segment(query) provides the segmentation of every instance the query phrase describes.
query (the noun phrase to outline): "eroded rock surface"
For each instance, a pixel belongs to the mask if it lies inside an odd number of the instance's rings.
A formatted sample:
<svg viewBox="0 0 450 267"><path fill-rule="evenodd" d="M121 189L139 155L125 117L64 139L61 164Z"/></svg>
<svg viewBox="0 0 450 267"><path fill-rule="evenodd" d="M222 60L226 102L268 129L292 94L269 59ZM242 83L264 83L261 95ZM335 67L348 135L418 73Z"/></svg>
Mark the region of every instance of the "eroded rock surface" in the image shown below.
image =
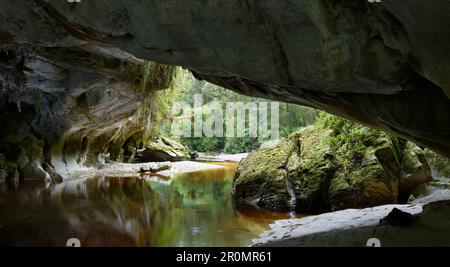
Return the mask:
<svg viewBox="0 0 450 267"><path fill-rule="evenodd" d="M56 47L42 48L31 46L16 46L4 45L0 50L0 122L0 152L3 156L2 176L13 177L19 172L21 179L46 180L60 180L74 169L97 164L99 155L108 154L111 159L122 159L124 152L124 144L134 135L144 131L149 124L148 118L151 112L151 93L157 89L161 89L150 81L144 82L146 63L121 50L88 45L80 45L67 48Z"/></svg>
<svg viewBox="0 0 450 267"><path fill-rule="evenodd" d="M447 189L447 200L420 203L409 205L386 205L358 210L359 209L350 209L297 219L278 221L271 225L271 230L263 234L257 239L253 241L253 246L268 246L272 247L281 246L291 247L296 246L326 246L331 247L338 246L365 247L370 239L375 238L379 240L381 246L398 246L402 247L427 246L448 246L450 242L449 228L450 216L450 203L448 199L449 194Z"/></svg>
<svg viewBox="0 0 450 267"><path fill-rule="evenodd" d="M185 1L171 0L164 1L148 0L131 3L121 0L69 2L57 0L22 0L16 1L0 0L0 43L29 43L42 47L67 47L79 41L117 47L138 57L186 67L194 71L197 77L246 94L312 106L398 135L450 156L450 74L450 36L447 31L450 26L450 1L436 0L431 4L421 0L387 0L376 4L363 0L351 1L279 0L261 1L255 0L205 1L189 0Z"/></svg>

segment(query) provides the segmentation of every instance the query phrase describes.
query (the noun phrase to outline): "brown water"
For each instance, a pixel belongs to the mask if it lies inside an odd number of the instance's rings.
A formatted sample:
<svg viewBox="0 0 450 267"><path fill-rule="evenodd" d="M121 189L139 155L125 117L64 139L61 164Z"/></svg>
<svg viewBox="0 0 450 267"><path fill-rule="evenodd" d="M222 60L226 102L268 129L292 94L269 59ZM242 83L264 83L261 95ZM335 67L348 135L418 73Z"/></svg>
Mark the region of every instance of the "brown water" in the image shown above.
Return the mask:
<svg viewBox="0 0 450 267"><path fill-rule="evenodd" d="M83 246L248 246L252 240L268 228L268 224L278 219L290 218L290 214L268 213L253 209L236 208L230 196L231 185L237 164L226 163L224 169L217 169L178 175L169 180L159 177L150 179L132 178L96 177L88 179L68 181L63 183L49 186L31 182L22 183L17 186L0 187L0 245L13 246L65 246L68 238L78 238Z"/></svg>

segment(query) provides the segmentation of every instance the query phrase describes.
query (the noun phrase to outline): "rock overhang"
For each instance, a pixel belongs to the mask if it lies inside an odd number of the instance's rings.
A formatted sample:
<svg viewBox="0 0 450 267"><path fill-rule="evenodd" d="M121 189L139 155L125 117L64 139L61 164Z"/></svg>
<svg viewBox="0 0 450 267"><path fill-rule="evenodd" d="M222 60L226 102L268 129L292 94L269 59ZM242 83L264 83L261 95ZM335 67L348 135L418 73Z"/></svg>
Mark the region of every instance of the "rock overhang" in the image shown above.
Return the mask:
<svg viewBox="0 0 450 267"><path fill-rule="evenodd" d="M315 107L403 137L450 157L450 101L447 96L449 87L450 35L447 30L450 26L450 2L439 0L428 3L419 0L403 1L386 0L381 3L370 3L364 0L348 2L342 1L291 0L281 1L157 1L147 0L134 4L119 0L72 3L54 0L25 0L13 2L2 0L0 40L10 43L31 43L38 46L70 46L80 42L117 47L138 57L183 66L192 70L198 77L242 93Z"/></svg>

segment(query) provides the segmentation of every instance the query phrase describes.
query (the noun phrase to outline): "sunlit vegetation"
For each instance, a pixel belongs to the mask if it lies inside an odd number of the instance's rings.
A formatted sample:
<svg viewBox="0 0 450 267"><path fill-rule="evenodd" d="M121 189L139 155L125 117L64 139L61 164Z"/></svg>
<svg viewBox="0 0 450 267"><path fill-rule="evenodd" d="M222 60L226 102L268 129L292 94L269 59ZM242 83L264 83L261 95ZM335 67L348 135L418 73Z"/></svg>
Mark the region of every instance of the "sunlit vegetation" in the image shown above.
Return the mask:
<svg viewBox="0 0 450 267"><path fill-rule="evenodd" d="M196 80L190 72L182 69L178 69L173 82L169 90L163 90L156 93L155 105L157 108L153 115L154 122L151 130L153 136L162 135L177 139L191 150L201 152L216 152L237 153L248 152L257 148L263 143L270 139L266 137L251 137L248 133L243 137L185 137L173 136L171 130L171 126L173 122L180 119L181 114L171 114L171 108L175 102L185 101L189 106L194 106L194 95L201 95L203 104L202 111L204 115L211 112L211 107L207 104L215 101L219 102L225 110L226 102L241 102L245 104L250 102L257 103L265 102L270 103L268 100L245 96L207 82ZM280 103L279 107L280 137L285 137L314 122L319 113L317 110L292 104ZM248 116L246 116L246 126L248 126ZM204 121L207 116L203 116ZM269 128L271 127L269 119Z"/></svg>

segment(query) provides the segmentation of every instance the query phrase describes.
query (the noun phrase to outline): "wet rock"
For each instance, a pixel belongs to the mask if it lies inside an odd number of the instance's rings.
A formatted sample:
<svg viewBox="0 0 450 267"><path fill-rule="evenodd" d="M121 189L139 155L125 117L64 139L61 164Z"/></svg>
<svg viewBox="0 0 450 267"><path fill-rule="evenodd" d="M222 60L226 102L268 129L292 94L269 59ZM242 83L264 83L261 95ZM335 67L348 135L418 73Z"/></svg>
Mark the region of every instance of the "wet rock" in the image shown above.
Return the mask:
<svg viewBox="0 0 450 267"><path fill-rule="evenodd" d="M155 162L178 161L186 160L190 159L190 155L188 149L181 144L175 141L165 137L159 137L157 140L152 142L142 149L138 150L137 154L140 159L144 162Z"/></svg>
<svg viewBox="0 0 450 267"><path fill-rule="evenodd" d="M442 189L430 187L429 186L427 194L421 195L423 196L418 197L414 200L413 200L412 204L420 204L436 202L444 201L450 199L450 189Z"/></svg>
<svg viewBox="0 0 450 267"><path fill-rule="evenodd" d="M433 152L428 149L424 149L424 154L430 166L432 171L433 177L443 182L447 182L448 184L448 178L450 178L450 159L448 158Z"/></svg>
<svg viewBox="0 0 450 267"><path fill-rule="evenodd" d="M289 187L288 172L286 167L291 156L294 156L299 151L299 137L294 135L289 138L284 140L273 149L261 149L255 152L250 153L247 157L242 160L235 175L232 192L233 196L237 201L267 209L274 210L288 210L292 209L291 196L289 192Z"/></svg>
<svg viewBox="0 0 450 267"><path fill-rule="evenodd" d="M431 202L425 201L420 204L408 205L386 205L363 209L350 209L297 219L278 221L271 225L271 230L261 235L258 239L254 240L254 246L321 246L342 246L365 247L369 238L377 238L380 242L382 247L387 246L413 247L418 246L448 246L450 238L450 203L448 199L437 202Z"/></svg>
<svg viewBox="0 0 450 267"><path fill-rule="evenodd" d="M416 219L417 219L417 216L412 215L411 213L405 212L397 208L394 208L387 216L380 220L380 224L388 224L394 226L401 226L405 227L411 225L412 222Z"/></svg>
<svg viewBox="0 0 450 267"><path fill-rule="evenodd" d="M38 161L34 161L26 166L25 168L22 168L20 173L24 180L37 180L41 181L50 182L52 179L50 175L45 171L44 171L42 167Z"/></svg>
<svg viewBox="0 0 450 267"><path fill-rule="evenodd" d="M312 127L299 134L299 149L296 154L290 157L287 167L289 175L289 179L292 185L296 200L296 206L295 210L299 211L320 212L329 209L329 203L327 190L337 168L336 157L332 152L330 144L322 141L332 136L332 130L326 129L321 129Z"/></svg>
<svg viewBox="0 0 450 267"><path fill-rule="evenodd" d="M122 159L125 145L129 139L151 126L149 119L152 102L151 94L156 90L166 88L165 79L171 79L174 67L140 60L118 49L101 47L94 45L76 43L69 48L61 47L41 48L30 45L0 45L0 118L2 125L0 132L0 151L9 161L17 163L21 179L50 180L56 181L68 176L75 170L96 165L102 160L98 155L109 154L112 160ZM161 79L157 81L150 79L152 71L157 71Z"/></svg>
<svg viewBox="0 0 450 267"><path fill-rule="evenodd" d="M199 153L196 151L191 151L189 152L190 160L194 160L198 158L199 157Z"/></svg>
<svg viewBox="0 0 450 267"><path fill-rule="evenodd" d="M431 168L428 163L423 151L418 147L411 143L407 143L405 148L403 151L401 166L402 164L402 173L400 177L399 186L399 192L400 194L404 193L408 194L419 185L423 184L432 180Z"/></svg>
<svg viewBox="0 0 450 267"><path fill-rule="evenodd" d="M3 140L7 144L9 148L5 150L10 157L9 160L16 160L10 163L10 171L19 171L21 179L26 180L52 181L52 176L43 168L44 152L44 141L37 138L29 132L25 131L20 134ZM14 152L18 152L17 158L14 158ZM22 127L22 129L27 129L26 127Z"/></svg>
<svg viewBox="0 0 450 267"><path fill-rule="evenodd" d="M59 174L56 172L55 168L48 163L44 161L42 164L42 166L43 170L49 174L52 180L53 181L57 182L61 182L63 181L63 177Z"/></svg>
<svg viewBox="0 0 450 267"><path fill-rule="evenodd" d="M360 208L385 204L397 203L398 187L398 172L400 168L392 139L383 133L374 131L360 126L352 125L350 131L357 132L361 130L361 135L355 137L355 139L339 143L339 148L336 152L340 167L331 181L328 191L331 210L338 210L348 208Z"/></svg>
<svg viewBox="0 0 450 267"><path fill-rule="evenodd" d="M407 203L413 203L413 200L414 202L416 198L415 198L413 194L411 194L408 198Z"/></svg>
<svg viewBox="0 0 450 267"><path fill-rule="evenodd" d="M110 153L100 153L98 156L98 168L101 168L107 164L110 163Z"/></svg>
<svg viewBox="0 0 450 267"><path fill-rule="evenodd" d="M295 210L302 213L315 213L352 208L359 208L398 203L399 192L406 195L404 203L411 193L417 193L420 186L430 180L431 176L428 165L419 148L413 144L381 132L328 115L323 114L317 123L281 141L279 145L272 148L264 148L252 153L241 162L234 180L233 195L236 200L245 202L262 208L274 210Z"/></svg>

